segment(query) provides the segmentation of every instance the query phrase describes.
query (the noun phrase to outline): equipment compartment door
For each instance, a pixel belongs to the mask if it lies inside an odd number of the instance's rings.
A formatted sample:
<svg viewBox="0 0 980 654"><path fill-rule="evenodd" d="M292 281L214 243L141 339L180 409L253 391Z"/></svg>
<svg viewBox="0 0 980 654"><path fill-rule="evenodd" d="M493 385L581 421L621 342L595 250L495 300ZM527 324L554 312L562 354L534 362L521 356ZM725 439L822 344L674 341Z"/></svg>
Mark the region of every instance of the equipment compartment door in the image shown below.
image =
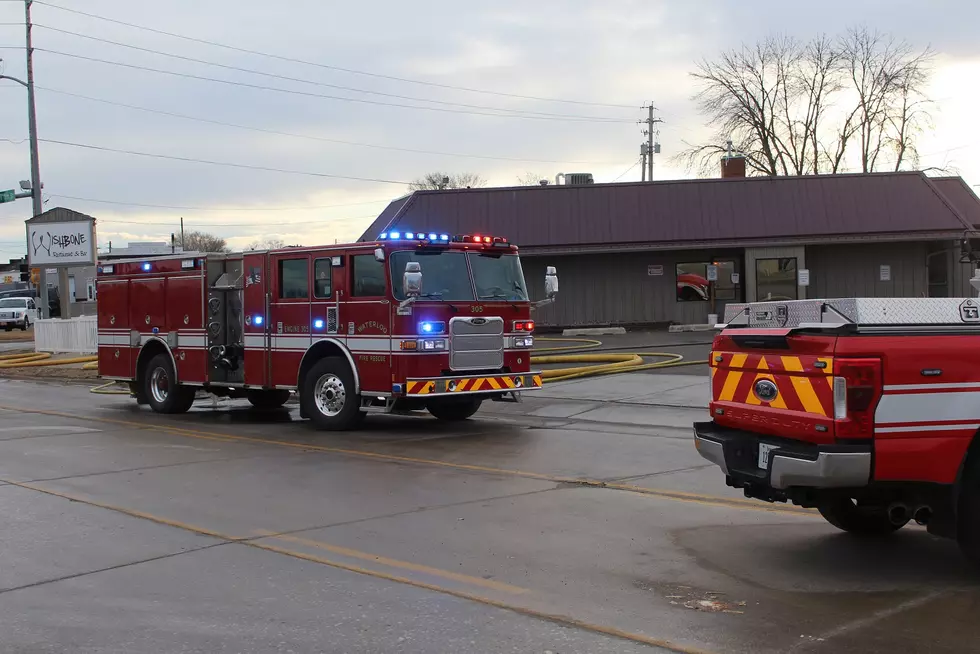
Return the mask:
<svg viewBox="0 0 980 654"><path fill-rule="evenodd" d="M267 386L271 385L270 367L271 363L269 337L269 287L269 256L265 254L246 254L244 256L244 290L243 311L245 315L244 337L245 353L244 359L245 375L245 384L249 386Z"/></svg>
<svg viewBox="0 0 980 654"><path fill-rule="evenodd" d="M98 339L99 375L109 377L122 377L127 378L133 376L129 326L129 283L125 280L100 280L98 282L99 309L97 321L98 329Z"/></svg>

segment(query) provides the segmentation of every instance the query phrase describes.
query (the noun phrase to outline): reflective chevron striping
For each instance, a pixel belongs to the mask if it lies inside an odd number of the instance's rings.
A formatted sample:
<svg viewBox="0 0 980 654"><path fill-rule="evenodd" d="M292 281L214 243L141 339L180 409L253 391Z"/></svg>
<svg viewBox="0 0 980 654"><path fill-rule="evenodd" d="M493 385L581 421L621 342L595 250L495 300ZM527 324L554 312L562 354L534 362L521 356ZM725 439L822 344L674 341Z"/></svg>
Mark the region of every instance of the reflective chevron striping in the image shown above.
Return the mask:
<svg viewBox="0 0 980 654"><path fill-rule="evenodd" d="M712 356L711 388L715 401L741 403L749 405L804 412L825 418L831 414L833 403L833 357L765 355L748 353L714 352ZM755 383L765 378L777 385L779 393L772 402L764 402L754 392ZM826 379L826 386L821 379Z"/></svg>
<svg viewBox="0 0 980 654"><path fill-rule="evenodd" d="M804 410L808 412L826 416L826 413L808 378L800 375L795 375L790 377L794 389L803 406ZM793 357L785 356L781 357L784 368L790 372L803 373L803 367L799 357Z"/></svg>

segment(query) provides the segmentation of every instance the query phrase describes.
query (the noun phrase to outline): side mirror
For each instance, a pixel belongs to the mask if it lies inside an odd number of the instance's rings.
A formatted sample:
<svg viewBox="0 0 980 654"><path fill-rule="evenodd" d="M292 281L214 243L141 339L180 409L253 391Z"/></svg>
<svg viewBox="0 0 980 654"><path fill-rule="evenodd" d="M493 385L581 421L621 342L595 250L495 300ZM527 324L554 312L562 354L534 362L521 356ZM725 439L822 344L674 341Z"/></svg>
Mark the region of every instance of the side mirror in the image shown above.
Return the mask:
<svg viewBox="0 0 980 654"><path fill-rule="evenodd" d="M377 262L384 262L385 258L384 254L384 250L381 248L376 248L374 251L374 256Z"/></svg>
<svg viewBox="0 0 980 654"><path fill-rule="evenodd" d="M422 291L422 275L420 263L416 261L408 261L406 265L403 277L403 287L406 297L416 297L420 295Z"/></svg>
<svg viewBox="0 0 980 654"><path fill-rule="evenodd" d="M547 298L552 299L558 294L559 288L558 278L556 268L552 266L546 267L545 280L545 292Z"/></svg>

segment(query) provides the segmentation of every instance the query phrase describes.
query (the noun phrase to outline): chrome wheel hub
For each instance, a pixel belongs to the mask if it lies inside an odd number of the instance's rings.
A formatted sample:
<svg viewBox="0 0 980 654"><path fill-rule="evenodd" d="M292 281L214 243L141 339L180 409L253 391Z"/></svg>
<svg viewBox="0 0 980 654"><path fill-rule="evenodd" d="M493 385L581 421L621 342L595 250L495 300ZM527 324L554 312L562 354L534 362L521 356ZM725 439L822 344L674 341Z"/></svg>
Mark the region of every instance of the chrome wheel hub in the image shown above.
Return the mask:
<svg viewBox="0 0 980 654"><path fill-rule="evenodd" d="M346 390L341 379L332 373L328 373L318 379L314 391L314 398L317 410L326 417L336 417L343 409L346 403Z"/></svg>
<svg viewBox="0 0 980 654"><path fill-rule="evenodd" d="M150 391L153 398L157 403L161 403L165 402L169 394L169 377L167 371L162 368L157 368L151 373L150 382Z"/></svg>

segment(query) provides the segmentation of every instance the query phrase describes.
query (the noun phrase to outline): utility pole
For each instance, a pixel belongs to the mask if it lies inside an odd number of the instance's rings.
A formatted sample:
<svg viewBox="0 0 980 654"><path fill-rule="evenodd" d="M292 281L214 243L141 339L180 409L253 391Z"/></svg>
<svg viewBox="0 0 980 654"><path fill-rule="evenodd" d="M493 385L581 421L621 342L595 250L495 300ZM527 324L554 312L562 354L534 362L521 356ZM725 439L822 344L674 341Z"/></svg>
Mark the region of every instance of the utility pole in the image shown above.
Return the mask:
<svg viewBox="0 0 980 654"><path fill-rule="evenodd" d="M26 50L27 82L29 133L31 164L31 185L33 216L36 217L43 213L42 184L40 179L37 126L34 87L33 58L31 8L33 0L25 0ZM46 268L40 265L38 277L38 292L43 318L50 318ZM62 292L67 295L67 281Z"/></svg>
<svg viewBox="0 0 980 654"><path fill-rule="evenodd" d="M639 123L647 125L643 133L647 138L644 166L646 177L646 181L652 181L653 177L653 154L659 153L660 149L659 141L655 143L655 134L654 125L664 122L660 119L654 117L655 108L652 102L649 106L645 107L648 111L648 117Z"/></svg>

